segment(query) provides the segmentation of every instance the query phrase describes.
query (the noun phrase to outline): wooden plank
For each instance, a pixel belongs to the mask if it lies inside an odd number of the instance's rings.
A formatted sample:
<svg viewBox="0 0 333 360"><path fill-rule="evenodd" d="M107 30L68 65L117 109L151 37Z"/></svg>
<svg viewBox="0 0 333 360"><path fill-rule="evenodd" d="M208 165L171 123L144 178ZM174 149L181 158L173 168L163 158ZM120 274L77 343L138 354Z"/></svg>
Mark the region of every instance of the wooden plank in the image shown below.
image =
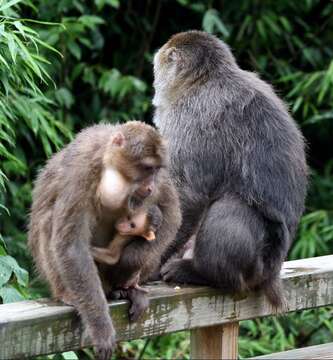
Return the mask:
<svg viewBox="0 0 333 360"><path fill-rule="evenodd" d="M233 322L222 325L210 326L211 327L198 328L191 330L191 359L229 359L234 360L238 359L238 342L239 322Z"/></svg>
<svg viewBox="0 0 333 360"><path fill-rule="evenodd" d="M333 359L333 343L323 344L314 346L306 347L293 350L266 355L253 358L252 359L260 360L269 359L284 359L289 360L314 359L312 360L321 359Z"/></svg>
<svg viewBox="0 0 333 360"><path fill-rule="evenodd" d="M176 288L158 283L147 286L150 292L150 306L140 321L136 323L129 323L127 313L127 303L123 301L114 302L110 304L110 309L117 332L117 340L127 340L163 334L186 329L218 325L261 316L266 316L272 314L272 309L264 296L259 293L252 293L241 299L237 297L223 296L219 290L205 287L186 287ZM82 341L82 330L77 316L72 308L50 301L40 300L0 305L0 359L19 358L37 355L77 349L91 344ZM291 311L333 304L333 256L326 256L295 261L285 262L282 274L288 307L288 311Z"/></svg>

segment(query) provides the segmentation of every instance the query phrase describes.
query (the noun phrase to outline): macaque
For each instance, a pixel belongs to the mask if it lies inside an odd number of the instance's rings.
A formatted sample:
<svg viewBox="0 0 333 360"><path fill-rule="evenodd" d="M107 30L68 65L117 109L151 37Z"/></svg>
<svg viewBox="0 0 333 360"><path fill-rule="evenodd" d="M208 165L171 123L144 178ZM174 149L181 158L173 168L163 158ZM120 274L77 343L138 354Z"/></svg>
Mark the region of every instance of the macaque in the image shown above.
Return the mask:
<svg viewBox="0 0 333 360"><path fill-rule="evenodd" d="M107 248L92 247L92 254L95 261L100 264L115 265L119 260L128 242L135 241L135 237L140 237L148 241L154 241L156 238L156 232L162 224L162 213L156 205L152 205L149 209L141 208L133 213L121 218L116 222L115 227L117 232ZM123 282L116 287L112 286L108 278L102 278L102 284L106 295L112 299L126 299L130 301L131 305L129 311L129 317L131 321L136 321L144 310L148 307L149 301L146 290L139 285L140 281L141 268L135 272ZM101 270L104 268L99 265Z"/></svg>
<svg viewBox="0 0 333 360"><path fill-rule="evenodd" d="M109 244L107 248L92 247L92 254L95 261L110 265L116 264L119 260L122 252L124 248L129 242L133 240L133 237L141 237L148 241L154 241L156 238L156 232L162 223L162 214L157 206L151 206L149 209L141 208L133 214L129 214L116 221L115 228L117 233Z"/></svg>
<svg viewBox="0 0 333 360"><path fill-rule="evenodd" d="M141 122L134 121L121 125L102 124L90 127L79 133L73 141L50 159L38 175L34 188L29 227L28 243L39 272L49 283L53 297L74 306L83 322L84 337L88 336L95 349L97 360L108 360L115 345L115 333L101 279L112 287L121 287L136 278L140 270L140 282L145 281L156 269L160 261L161 255L174 238L181 221L178 196L168 173L166 147L162 138L154 128ZM157 239L150 241L140 238L133 240L125 247L117 264L112 266L106 265L101 269L95 265L90 247L106 247L115 234L115 225L117 220L141 206L149 206L150 202L160 209L163 221L155 235ZM140 311L143 306L136 306L135 299L136 289L131 289L128 296L133 302L132 311Z"/></svg>
<svg viewBox="0 0 333 360"><path fill-rule="evenodd" d="M136 321L140 315L147 307L149 303L146 292L140 285L144 283L148 280L155 280L161 261L162 254L174 239L177 231L181 223L181 215L178 195L169 175L162 169L160 172L160 180L156 187L157 191L145 201L146 203L153 204L149 209L151 213L150 221L156 228L154 240L150 241L141 236L135 237L135 240L131 239L121 253L120 258L114 265L107 265L101 261L97 263L105 294L112 299L126 299L130 301L129 315L130 321ZM151 210L155 208L154 212ZM161 224L158 223L162 220Z"/></svg>
<svg viewBox="0 0 333 360"><path fill-rule="evenodd" d="M280 269L294 238L303 209L307 188L308 171L306 161L304 140L301 133L282 100L277 96L272 87L253 73L240 69L228 46L213 35L199 31L189 31L174 35L154 56L154 79L155 95L153 101L155 108L154 123L168 142L170 157L170 172L179 192L183 221L175 239L163 256L162 278L166 281L216 286L227 292L242 292L261 288L273 306L279 309L283 309L283 293L280 280ZM185 258L175 260L174 256L194 234L195 238L193 254L185 252Z"/></svg>

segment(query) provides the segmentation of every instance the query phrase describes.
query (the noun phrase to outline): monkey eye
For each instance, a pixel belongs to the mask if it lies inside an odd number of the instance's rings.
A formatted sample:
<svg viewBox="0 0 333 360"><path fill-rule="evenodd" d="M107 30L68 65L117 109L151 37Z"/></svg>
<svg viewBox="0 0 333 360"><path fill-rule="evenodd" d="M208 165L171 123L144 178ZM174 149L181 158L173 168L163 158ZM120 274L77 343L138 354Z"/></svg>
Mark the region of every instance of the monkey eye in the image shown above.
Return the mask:
<svg viewBox="0 0 333 360"><path fill-rule="evenodd" d="M134 229L136 227L135 224L136 223L131 222L130 225L131 228Z"/></svg>

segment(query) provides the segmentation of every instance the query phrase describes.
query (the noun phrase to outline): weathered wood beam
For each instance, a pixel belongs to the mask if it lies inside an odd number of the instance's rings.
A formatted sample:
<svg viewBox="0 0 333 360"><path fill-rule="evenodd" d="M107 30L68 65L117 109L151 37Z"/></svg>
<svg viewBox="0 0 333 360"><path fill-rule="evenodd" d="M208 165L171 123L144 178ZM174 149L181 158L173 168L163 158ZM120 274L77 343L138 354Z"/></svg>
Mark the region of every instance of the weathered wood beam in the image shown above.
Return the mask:
<svg viewBox="0 0 333 360"><path fill-rule="evenodd" d="M156 283L146 287L150 290L150 306L140 321L136 323L129 323L127 313L127 303L123 301L111 302L110 309L117 332L117 340L127 340L150 336L154 336L186 329L219 325L272 314L272 309L264 296L259 293L254 293L242 298L237 297L223 296L219 290L205 287L186 287L176 288L159 283ZM78 349L91 344L82 340L82 331L79 320L72 307L45 300L29 301L0 305L0 359L21 359L25 357ZM282 274L288 306L288 311L293 311L333 304L333 256L326 256L295 261L285 262Z"/></svg>
<svg viewBox="0 0 333 360"><path fill-rule="evenodd" d="M252 360L271 360L275 359L284 360L319 360L328 359L333 360L333 342L324 344L306 347L287 351L269 354L270 355L265 355L252 358Z"/></svg>

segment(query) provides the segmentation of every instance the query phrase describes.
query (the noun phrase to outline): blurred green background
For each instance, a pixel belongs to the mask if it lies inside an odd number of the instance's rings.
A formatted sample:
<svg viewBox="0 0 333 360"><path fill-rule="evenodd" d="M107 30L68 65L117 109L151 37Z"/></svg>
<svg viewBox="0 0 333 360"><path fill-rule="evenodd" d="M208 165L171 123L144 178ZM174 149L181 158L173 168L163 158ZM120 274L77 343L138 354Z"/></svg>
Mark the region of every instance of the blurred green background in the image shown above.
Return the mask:
<svg viewBox="0 0 333 360"><path fill-rule="evenodd" d="M241 67L257 72L264 79L270 82L289 105L292 114L299 124L308 142L308 160L311 167L311 182L306 211L302 219L297 238L290 252L291 259L332 254L333 247L333 3L325 0L265 0L202 1L180 0L176 1L74 0L2 0L0 6L0 269L4 276L0 278L0 298L5 302L47 295L47 289L35 277L26 244L26 226L31 198L32 182L38 170L49 156L71 140L73 134L85 126L103 121L120 122L135 119L152 122L152 58L154 53L173 33L190 29L201 29L215 34L230 45ZM332 308L323 308L281 317L245 321L241 323L240 356L245 357L330 341L333 337ZM186 332L150 339L123 343L118 346L116 358L189 358L189 337ZM61 354L47 358L90 359L92 355L87 351Z"/></svg>

